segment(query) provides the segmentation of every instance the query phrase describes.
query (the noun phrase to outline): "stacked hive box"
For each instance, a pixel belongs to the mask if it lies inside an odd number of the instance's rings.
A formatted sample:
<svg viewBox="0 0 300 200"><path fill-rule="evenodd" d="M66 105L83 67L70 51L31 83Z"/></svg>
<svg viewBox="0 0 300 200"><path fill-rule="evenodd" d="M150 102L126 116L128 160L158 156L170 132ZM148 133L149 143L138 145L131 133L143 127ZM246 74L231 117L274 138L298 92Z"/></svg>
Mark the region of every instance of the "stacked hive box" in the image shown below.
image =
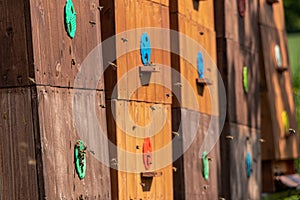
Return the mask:
<svg viewBox="0 0 300 200"><path fill-rule="evenodd" d="M142 33L148 34L151 46L157 46L154 44L164 44L163 41L167 41L168 36L154 31L148 27L165 28L169 28L169 14L168 1L164 0L141 1L137 0L121 1L102 0L100 2L103 7L101 12L102 26L102 35L103 43L113 40L112 45L103 45L103 60L104 66L110 63L110 65L105 71L105 85L109 139L116 144L117 150L110 149L110 159L112 162L112 167L119 170L111 170L113 199L173 199L172 186L172 147L166 147L171 141L171 105L172 99L170 89L171 80L170 59L170 53L159 49L159 46L151 49L151 56L150 60L157 70L143 73L139 69L150 69L154 66L144 66L141 60L140 49L140 44ZM143 154L146 138L150 138L150 142L152 147L152 163L149 168L143 165ZM160 151L163 147L167 148L164 155ZM164 165L162 164L164 160L170 161ZM110 37L117 35L114 39Z"/></svg>
<svg viewBox="0 0 300 200"><path fill-rule="evenodd" d="M221 137L221 172L222 176L220 196L226 199L259 199L261 186L260 159L261 155L260 144L260 125L259 82L259 50L260 46L259 39L259 33L257 20L258 14L258 3L255 1L231 0L233 1L215 1L215 15L217 36L218 58L218 67L222 75L226 89L228 105L226 122Z"/></svg>
<svg viewBox="0 0 300 200"><path fill-rule="evenodd" d="M293 129L297 131L296 117L291 80L290 68L288 58L287 44L284 20L283 2L270 4L263 0L259 0L259 8L260 15L259 19L260 33L262 43L261 62L261 83L262 125L261 123L262 137L267 141L262 144L262 170L263 192L275 192L275 175L286 175L295 173L294 159L299 156L298 137L290 134L288 129ZM281 55L281 59L277 57L279 51ZM278 50L275 50L278 44Z"/></svg>
<svg viewBox="0 0 300 200"><path fill-rule="evenodd" d="M85 178L80 180L75 171L74 158L74 150L77 139L81 139L79 131L75 128L74 117L72 112L73 98L81 100L81 106L85 106L92 102L99 105L104 99L104 84L100 82L97 87L88 88L88 81L92 82L94 77L87 77L86 85L74 92L74 82L76 75L81 69L81 65L91 50L96 47L101 40L100 27L100 14L97 8L99 2L91 1L85 3L74 1L74 5L77 16L77 31L74 39L70 38L65 30L64 1L23 1L16 0L12 3L7 1L0 6L1 13L5 13L4 18L7 23L1 25L2 48L1 55L2 60L1 71L1 76L6 78L1 79L1 116L2 137L8 140L1 142L1 175L3 182L1 194L3 198L20 199L66 199L89 198L110 199L110 187L109 168L104 166L90 153L86 151L87 167ZM95 111L104 130L104 135L106 132L105 108L96 107ZM95 134L90 123L85 119L87 134ZM102 152L95 146L94 152L108 155L107 151ZM91 25L90 21L96 22Z"/></svg>
<svg viewBox="0 0 300 200"><path fill-rule="evenodd" d="M191 1L175 0L170 2L170 27L181 34L171 34L171 46L174 51L172 55L172 66L180 75L174 72L172 75L172 85L174 93L177 94L173 99L172 112L172 124L173 132L178 132L178 136L174 135L173 154L174 160L177 159L173 164L176 170L173 174L174 180L174 199L218 199L218 176L217 171L219 156L219 143L215 144L218 139L219 134L218 123L212 120L218 118L219 110L217 88L218 86L216 62L216 40L215 35L213 1ZM210 159L209 163L208 178L203 172L207 170L202 158L206 150ZM204 66L204 71L199 78L197 67L202 62ZM215 138L215 142L210 141L206 138ZM200 84L201 81L207 81L207 84ZM210 145L203 144L212 142ZM199 60L198 55L203 58ZM177 155L182 155L179 159Z"/></svg>

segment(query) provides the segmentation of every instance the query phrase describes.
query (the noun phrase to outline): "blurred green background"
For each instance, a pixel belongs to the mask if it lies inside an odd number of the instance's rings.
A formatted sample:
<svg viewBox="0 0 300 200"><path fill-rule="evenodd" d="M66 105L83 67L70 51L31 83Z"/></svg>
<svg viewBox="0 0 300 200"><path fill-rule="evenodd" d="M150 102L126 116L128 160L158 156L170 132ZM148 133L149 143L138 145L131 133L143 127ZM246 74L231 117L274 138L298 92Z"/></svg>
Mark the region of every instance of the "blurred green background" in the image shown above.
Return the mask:
<svg viewBox="0 0 300 200"><path fill-rule="evenodd" d="M288 42L288 47L290 64L292 71L292 79L294 95L296 110L298 129L299 131L300 123L300 68L300 0L284 0L285 15L285 19L286 29L288 36L287 38ZM299 199L298 195L287 197L281 199L288 200L295 200ZM296 163L298 173L300 173L300 160L298 159Z"/></svg>
<svg viewBox="0 0 300 200"><path fill-rule="evenodd" d="M285 16L286 29L288 34L288 48L289 52L290 64L292 71L292 79L294 91L295 104L296 104L297 117L298 127L300 127L300 72L299 74L300 66L300 0L284 0Z"/></svg>

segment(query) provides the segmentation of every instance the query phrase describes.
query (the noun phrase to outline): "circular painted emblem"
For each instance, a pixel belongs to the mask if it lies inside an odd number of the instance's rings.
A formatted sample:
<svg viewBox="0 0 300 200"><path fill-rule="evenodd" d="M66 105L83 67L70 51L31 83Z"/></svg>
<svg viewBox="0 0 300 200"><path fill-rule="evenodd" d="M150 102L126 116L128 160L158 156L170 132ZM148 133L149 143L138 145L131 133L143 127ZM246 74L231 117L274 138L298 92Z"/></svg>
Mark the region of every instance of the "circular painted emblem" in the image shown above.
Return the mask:
<svg viewBox="0 0 300 200"><path fill-rule="evenodd" d="M75 165L76 171L80 179L83 179L85 177L86 169L86 147L81 140L78 140L76 143L75 147L74 152Z"/></svg>
<svg viewBox="0 0 300 200"><path fill-rule="evenodd" d="M147 33L143 33L141 37L140 44L140 52L142 63L145 65L149 64L151 60L151 50L150 39Z"/></svg>
<svg viewBox="0 0 300 200"><path fill-rule="evenodd" d="M201 52L198 52L197 59L197 63L198 77L200 78L204 78L204 67L203 56Z"/></svg>
<svg viewBox="0 0 300 200"><path fill-rule="evenodd" d="M152 147L150 138L145 138L144 140L143 147L142 152L143 150L143 162L146 170L149 170L152 163Z"/></svg>
<svg viewBox="0 0 300 200"><path fill-rule="evenodd" d="M205 150L202 155L203 169L203 176L205 180L208 180L209 178L209 163L207 155L207 153Z"/></svg>
<svg viewBox="0 0 300 200"><path fill-rule="evenodd" d="M280 47L277 43L274 48L275 57L276 63L278 67L282 67L282 57Z"/></svg>
<svg viewBox="0 0 300 200"><path fill-rule="evenodd" d="M76 30L76 14L73 2L71 1L73 0L68 0L66 1L65 10L65 24L68 35L72 38L76 37L75 36Z"/></svg>
<svg viewBox="0 0 300 200"><path fill-rule="evenodd" d="M252 161L251 154L248 152L247 151L246 158L246 167L247 177L249 178L251 176L252 170Z"/></svg>
<svg viewBox="0 0 300 200"><path fill-rule="evenodd" d="M243 69L243 86L245 93L248 93L249 88L248 77L248 70L247 66L244 66Z"/></svg>

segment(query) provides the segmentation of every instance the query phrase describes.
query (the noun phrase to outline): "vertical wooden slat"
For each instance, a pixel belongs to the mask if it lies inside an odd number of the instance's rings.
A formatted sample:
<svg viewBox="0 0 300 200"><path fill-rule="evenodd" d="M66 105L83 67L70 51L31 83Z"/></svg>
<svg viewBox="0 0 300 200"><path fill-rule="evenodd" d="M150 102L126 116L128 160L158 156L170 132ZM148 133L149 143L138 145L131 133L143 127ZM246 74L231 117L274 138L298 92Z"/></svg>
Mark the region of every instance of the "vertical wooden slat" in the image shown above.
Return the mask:
<svg viewBox="0 0 300 200"><path fill-rule="evenodd" d="M29 14L26 9L27 9L28 1L13 0L15 1L3 1L0 6L0 19L3 23L0 24L0 36L1 46L0 55L1 59L0 70L0 87L20 86L29 85L28 77L34 74L30 74L32 66L29 62L28 54L30 54L31 49L27 48L30 42L31 44L31 39L27 37L27 29L31 29L26 26L30 24Z"/></svg>
<svg viewBox="0 0 300 200"><path fill-rule="evenodd" d="M1 105L0 110L1 116L0 121L1 135L2 139L1 146L1 183L1 197L4 199L13 198L11 199L30 198L39 198L38 181L36 163L37 165L36 157L35 140L33 130L34 130L32 120L33 120L32 113L30 88L17 88L13 89L1 89L0 93Z"/></svg>

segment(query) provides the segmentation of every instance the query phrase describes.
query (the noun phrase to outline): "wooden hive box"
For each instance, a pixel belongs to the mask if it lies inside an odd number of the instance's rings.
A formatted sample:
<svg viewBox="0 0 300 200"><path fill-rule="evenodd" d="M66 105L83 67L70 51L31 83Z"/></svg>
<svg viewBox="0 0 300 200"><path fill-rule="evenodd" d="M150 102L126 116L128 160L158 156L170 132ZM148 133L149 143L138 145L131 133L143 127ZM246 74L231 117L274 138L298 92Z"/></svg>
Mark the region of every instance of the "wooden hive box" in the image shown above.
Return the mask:
<svg viewBox="0 0 300 200"><path fill-rule="evenodd" d="M261 69L261 83L262 89L261 93L262 105L267 105L262 107L262 118L261 122L262 136L266 141L262 148L262 158L263 188L263 192L273 192L276 190L275 185L275 175L286 175L295 173L295 168L293 160L299 156L298 134L292 84L291 81L291 76L287 46L287 42L285 29L283 3L281 2L272 4L268 4L266 1L260 0L260 15L259 19L260 27L260 33L263 51L260 59L263 67ZM290 134L289 128L295 130L295 134Z"/></svg>
<svg viewBox="0 0 300 200"><path fill-rule="evenodd" d="M173 174L174 180L174 199L218 199L218 177L219 151L218 136L219 130L218 123L214 123L213 119L217 119L219 115L218 96L218 74L216 66L216 39L214 21L214 5L213 1L191 1L176 0L170 2L170 24L172 30L179 32L179 34L171 34L171 47L178 50L178 52L173 51L171 63L173 70L178 73L172 72L172 86L174 94L172 108L172 124L173 132L178 132L178 135L174 134L173 154L174 166L176 170ZM205 164L202 159L203 153L208 152L209 162L209 175L206 180L203 173ZM199 77L197 67L199 53L201 53L204 65L204 77ZM216 139L213 144L207 145L204 143L209 143L208 137Z"/></svg>
<svg viewBox="0 0 300 200"><path fill-rule="evenodd" d="M164 28L169 29L169 12L168 1L153 0L149 1L141 0L118 1L103 0L99 1L103 7L101 12L102 34L103 43L113 40L109 45L103 45L103 60L104 66L108 66L105 71L105 87L109 138L117 147L110 151L110 157L113 169L111 170L113 199L173 199L172 178L172 153L171 140L171 105L172 101L171 84L170 53L161 49L169 47L168 32L158 31ZM151 46L151 64L144 66L141 59L140 50L141 35L147 32ZM149 137L152 148L152 163L149 169L143 165L143 144ZM164 120L159 118L165 116ZM161 152L161 148L166 150Z"/></svg>
<svg viewBox="0 0 300 200"><path fill-rule="evenodd" d="M77 17L77 30L74 40L69 37L65 29L65 22L64 13L65 1L53 1L49 2L43 1L22 1L16 0L12 3L7 1L0 6L1 13L8 13L3 15L6 25L2 24L0 31L3 38L3 48L10 48L8 52L2 51L0 55L1 59L6 62L1 67L1 75L7 77L1 84L1 95L1 110L8 115L0 126L4 129L0 134L9 135L7 141L1 142L1 158L12 161L7 163L2 162L1 171L3 181L1 197L16 199L57 199L61 198L68 199L93 198L111 199L109 169L95 157L99 156L108 157L107 144L103 143L92 144L87 138L98 138L98 131L91 122L99 123L103 130L103 134L106 135L106 116L105 109L98 106L92 109L97 115L96 119L85 118L87 137L83 138L82 133L76 127L74 115L74 99L78 100L79 104L75 104L83 110L87 109L91 102L100 105L104 103L104 84L95 76L85 77L79 85L75 86L76 76L82 68L84 61L88 55L101 41L100 14L98 9L99 3L95 1L81 3L74 1L74 6ZM78 139L82 139L88 146L86 154L86 177L80 180L75 171L74 148ZM84 113L82 117L89 115L89 111ZM88 75L94 75L91 69ZM97 84L90 88L93 82ZM10 149L9 153L4 149Z"/></svg>
<svg viewBox="0 0 300 200"><path fill-rule="evenodd" d="M226 123L221 136L221 174L222 178L220 195L226 199L260 199L260 182L261 178L260 165L260 126L259 81L259 47L260 49L259 31L257 23L258 11L258 3L254 1L231 0L233 1L215 1L215 20L217 36L218 62L218 67L222 76L225 85L228 103ZM250 155L249 163L253 163L251 169L247 168L247 155Z"/></svg>

